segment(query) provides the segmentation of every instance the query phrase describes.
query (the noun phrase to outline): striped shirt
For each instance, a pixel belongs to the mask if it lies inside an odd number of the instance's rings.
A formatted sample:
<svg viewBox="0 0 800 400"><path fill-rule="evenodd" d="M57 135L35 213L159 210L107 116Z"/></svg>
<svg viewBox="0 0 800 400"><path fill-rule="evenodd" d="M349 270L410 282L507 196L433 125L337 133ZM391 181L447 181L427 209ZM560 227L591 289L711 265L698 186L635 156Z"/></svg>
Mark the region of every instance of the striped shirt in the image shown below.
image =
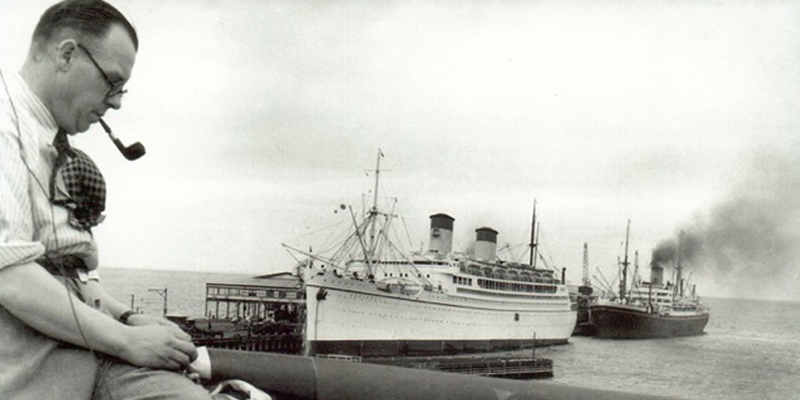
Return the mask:
<svg viewBox="0 0 800 400"><path fill-rule="evenodd" d="M64 207L50 205L49 196L49 181L57 153L52 143L58 129L53 116L20 76L6 77L8 92L0 88L0 239L0 272L6 267L29 263L47 254L57 255L76 254L87 260L90 268L97 268L96 244L89 232L76 229L68 223L69 213ZM37 332L0 305L0 400L61 398L70 399L90 398L98 365L92 354L84 349L68 345ZM56 184L56 191L61 186L62 182Z"/></svg>
<svg viewBox="0 0 800 400"><path fill-rule="evenodd" d="M90 232L76 229L69 224L69 212L66 208L52 205L50 201L49 183L57 153L52 143L58 130L54 117L20 76L16 75L7 79L9 99L5 91L0 92L0 182L0 262L0 268L34 261L46 253L50 256L70 254L77 255L85 259L90 270L97 268L97 246ZM61 196L65 192L63 180L59 180L56 189Z"/></svg>

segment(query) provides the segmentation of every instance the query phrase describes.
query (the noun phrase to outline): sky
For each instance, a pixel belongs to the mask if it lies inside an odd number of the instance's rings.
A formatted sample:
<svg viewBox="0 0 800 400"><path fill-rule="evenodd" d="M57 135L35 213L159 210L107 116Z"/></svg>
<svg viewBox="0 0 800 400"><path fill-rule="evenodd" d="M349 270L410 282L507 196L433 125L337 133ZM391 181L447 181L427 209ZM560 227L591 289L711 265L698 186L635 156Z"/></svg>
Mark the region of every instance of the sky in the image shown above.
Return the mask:
<svg viewBox="0 0 800 400"><path fill-rule="evenodd" d="M701 295L799 301L800 267L800 112L800 3L785 1L346 1L190 1L120 0L113 2L131 17L139 33L140 49L122 109L104 118L124 143L143 142L148 155L131 163L120 156L97 125L73 140L75 145L91 154L106 176L109 191L105 222L95 229L103 267L265 274L291 270L296 260L280 245L312 246L304 241L324 227L348 223L349 213L337 211L342 203L358 211L371 202L377 158L381 151L380 204L395 204L411 248L427 247L430 215L443 212L455 218L453 249L468 249L479 226L498 230L498 247L512 249L506 256L523 260L530 237L532 205L536 201L541 253L550 266L567 269L567 280L578 284L582 280L583 246L587 243L590 275L612 281L624 252L626 226L630 219L630 259L638 252L640 270L647 270L655 252L674 246L681 230L686 238L684 263ZM0 64L5 75L19 70L38 16L51 2L0 0Z"/></svg>

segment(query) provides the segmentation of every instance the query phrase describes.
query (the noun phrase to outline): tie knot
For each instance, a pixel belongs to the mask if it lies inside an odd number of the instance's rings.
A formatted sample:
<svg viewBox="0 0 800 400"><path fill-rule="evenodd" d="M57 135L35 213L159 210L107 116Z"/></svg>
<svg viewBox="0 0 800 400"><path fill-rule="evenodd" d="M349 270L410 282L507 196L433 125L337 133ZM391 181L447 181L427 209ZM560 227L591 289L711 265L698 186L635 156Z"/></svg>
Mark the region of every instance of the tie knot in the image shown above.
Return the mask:
<svg viewBox="0 0 800 400"><path fill-rule="evenodd" d="M53 144L60 157L63 153L70 158L75 158L75 153L70 144L67 136L67 132L60 128L54 139Z"/></svg>

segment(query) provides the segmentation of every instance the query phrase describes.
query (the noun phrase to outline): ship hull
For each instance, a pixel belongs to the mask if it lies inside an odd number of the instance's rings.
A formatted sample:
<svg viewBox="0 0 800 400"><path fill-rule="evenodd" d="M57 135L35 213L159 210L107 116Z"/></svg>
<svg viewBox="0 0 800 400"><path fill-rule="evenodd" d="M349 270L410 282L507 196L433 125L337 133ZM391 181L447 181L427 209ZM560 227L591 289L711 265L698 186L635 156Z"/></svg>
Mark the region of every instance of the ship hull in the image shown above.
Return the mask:
<svg viewBox="0 0 800 400"><path fill-rule="evenodd" d="M649 313L639 308L613 304L611 305L595 305L590 308L591 316L591 321L595 328L597 337L611 339L640 339L701 335L709 319L709 313L694 313L682 315L662 315L655 313Z"/></svg>
<svg viewBox="0 0 800 400"><path fill-rule="evenodd" d="M367 357L409 356L440 355L448 355L525 349L529 349L535 346L566 344L568 339L535 340L535 345L533 339L505 340L451 340L444 339L440 340L357 340L342 341L336 340L318 340L309 342L310 354L340 354Z"/></svg>
<svg viewBox="0 0 800 400"><path fill-rule="evenodd" d="M572 310L568 300L539 301L543 304L520 301L489 301L426 290L412 296L381 291L369 282L338 278L328 274L314 276L306 282L307 305L306 346L308 354L343 354L365 356L447 354L528 348L537 345L562 344L568 341L576 320L576 311Z"/></svg>

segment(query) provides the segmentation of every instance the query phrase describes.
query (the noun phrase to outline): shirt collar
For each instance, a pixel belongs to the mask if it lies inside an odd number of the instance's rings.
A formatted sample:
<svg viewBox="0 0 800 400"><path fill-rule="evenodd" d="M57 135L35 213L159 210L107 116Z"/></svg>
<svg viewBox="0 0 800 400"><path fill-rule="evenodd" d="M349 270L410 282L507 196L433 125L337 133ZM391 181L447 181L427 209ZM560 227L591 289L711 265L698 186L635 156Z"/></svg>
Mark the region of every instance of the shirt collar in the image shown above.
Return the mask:
<svg viewBox="0 0 800 400"><path fill-rule="evenodd" d="M37 95L32 91L30 87L20 74L16 74L14 90L21 107L38 123L42 126L43 139L48 143L52 143L59 128L52 114Z"/></svg>

